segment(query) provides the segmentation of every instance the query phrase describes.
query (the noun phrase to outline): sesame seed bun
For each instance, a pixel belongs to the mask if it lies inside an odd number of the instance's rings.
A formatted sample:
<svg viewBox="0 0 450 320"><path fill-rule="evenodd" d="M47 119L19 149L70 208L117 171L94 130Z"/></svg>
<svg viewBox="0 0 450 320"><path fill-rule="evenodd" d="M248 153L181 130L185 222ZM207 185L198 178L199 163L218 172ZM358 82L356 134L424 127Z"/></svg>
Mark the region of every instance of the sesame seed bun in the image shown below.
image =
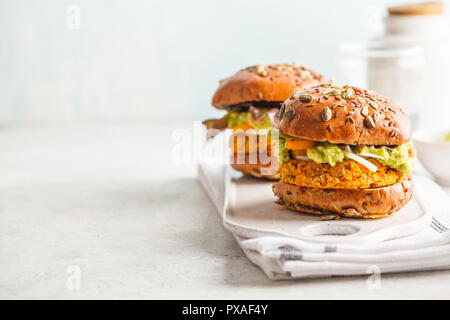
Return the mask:
<svg viewBox="0 0 450 320"><path fill-rule="evenodd" d="M221 80L218 88L215 93L212 101L212 105L219 109L223 109L228 106L246 102L265 101L281 102L285 100L295 91L313 85L330 82L321 75L312 70L302 66L294 64L281 64L279 65L256 65L239 71L227 79Z"/></svg>
<svg viewBox="0 0 450 320"><path fill-rule="evenodd" d="M294 210L306 213L321 215L335 215L353 218L381 218L401 209L411 200L413 193L414 186L411 177L407 179L392 185L380 188L358 189L331 189L307 188L281 182L273 184L273 192L278 198L277 203Z"/></svg>
<svg viewBox="0 0 450 320"><path fill-rule="evenodd" d="M295 93L288 99L284 103L280 110L278 127L284 134L299 138L317 141L326 141L337 144L360 145L400 145L411 140L411 128L409 120L403 110L390 99L366 90L347 86L341 87L330 85L317 85Z"/></svg>

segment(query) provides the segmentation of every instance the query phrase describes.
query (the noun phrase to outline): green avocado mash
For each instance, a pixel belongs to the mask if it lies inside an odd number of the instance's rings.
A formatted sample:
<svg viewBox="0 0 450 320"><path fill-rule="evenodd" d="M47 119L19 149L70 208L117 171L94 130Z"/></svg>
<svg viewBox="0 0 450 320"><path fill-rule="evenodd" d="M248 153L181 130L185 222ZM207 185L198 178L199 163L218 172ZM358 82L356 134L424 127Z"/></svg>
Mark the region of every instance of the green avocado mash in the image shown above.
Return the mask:
<svg viewBox="0 0 450 320"><path fill-rule="evenodd" d="M259 130L262 129L268 129L272 128L272 122L268 114L266 114L259 120L254 120L250 112L234 112L232 111L227 114L228 118L228 128L231 128L245 123L249 123L252 127Z"/></svg>
<svg viewBox="0 0 450 320"><path fill-rule="evenodd" d="M441 141L446 143L450 143L450 132L448 133L443 137Z"/></svg>
<svg viewBox="0 0 450 320"><path fill-rule="evenodd" d="M228 120L228 127L231 128L248 122L248 118L249 114L248 112L230 112L227 114Z"/></svg>
<svg viewBox="0 0 450 320"><path fill-rule="evenodd" d="M281 131L277 129L270 129L268 133L268 137L270 137L272 142L276 146L275 153L278 159L280 165L284 164L286 162L290 161L290 155L289 150L285 147L286 141L286 140Z"/></svg>
<svg viewBox="0 0 450 320"><path fill-rule="evenodd" d="M268 114L265 114L262 118L258 120L254 120L250 114L249 112L248 120L249 124L254 128L259 130L264 129L271 129L272 127L272 122Z"/></svg>
<svg viewBox="0 0 450 320"><path fill-rule="evenodd" d="M409 150L413 148L413 144L410 142L400 145L393 149L390 149L382 147L378 148L372 147L359 147L356 153L370 153L381 157L383 158L376 158L377 161L392 168L397 169L405 173L411 172L415 162L415 158L413 155L411 158Z"/></svg>
<svg viewBox="0 0 450 320"><path fill-rule="evenodd" d="M350 146L351 150L356 154L366 157L368 156L363 154L372 154L379 157L373 157L380 163L401 171L404 173L409 173L412 171L415 161L414 153L409 152L414 148L413 143L409 142L393 148L366 146ZM306 150L307 157L317 163L327 163L333 166L340 162L344 161L345 157L345 152L340 146L326 142L322 142L313 147ZM278 144L277 145L278 151L277 153L280 165L291 160L289 150L285 148L286 140L289 136L278 130L279 134Z"/></svg>
<svg viewBox="0 0 450 320"><path fill-rule="evenodd" d="M345 154L343 150L338 146L334 144L328 142L324 142L326 143L321 143L311 148L307 148L307 156L312 160L317 163L327 163L331 165L331 166L335 166L338 162L342 162L345 158Z"/></svg>
<svg viewBox="0 0 450 320"><path fill-rule="evenodd" d="M278 158L280 165L284 164L286 162L290 161L290 157L289 150L285 147L286 141L285 139L280 140L278 147Z"/></svg>

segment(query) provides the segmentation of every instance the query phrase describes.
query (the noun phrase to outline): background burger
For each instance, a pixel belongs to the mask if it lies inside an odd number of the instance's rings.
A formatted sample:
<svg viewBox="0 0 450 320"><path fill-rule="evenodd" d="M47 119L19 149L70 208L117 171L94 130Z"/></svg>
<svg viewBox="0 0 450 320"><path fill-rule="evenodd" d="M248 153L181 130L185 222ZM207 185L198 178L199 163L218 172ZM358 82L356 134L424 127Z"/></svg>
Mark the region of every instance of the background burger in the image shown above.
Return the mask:
<svg viewBox="0 0 450 320"><path fill-rule="evenodd" d="M220 119L214 119L203 121L208 129L212 128L221 130L228 128L232 129L235 133L232 137L231 143L233 150L232 167L246 174L260 178L279 179L277 159L272 154L270 139L267 143L260 143L260 136L255 137L255 143L249 143L249 139L239 139L243 134L248 137L254 135L254 131L245 133L244 132L253 129L271 129L276 118L275 116L284 101L294 92L309 86L330 82L321 75L303 66L295 64L282 64L278 65L255 65L239 71L230 77L220 81L219 87L215 93L212 102L213 107L227 111L226 115ZM261 175L261 169L269 167L276 168L272 173ZM269 157L270 161L261 158L262 152Z"/></svg>
<svg viewBox="0 0 450 320"><path fill-rule="evenodd" d="M364 218L379 218L395 212L407 204L413 193L413 183L411 179L411 172L415 157L414 145L410 142L411 134L410 122L403 110L389 99L369 91L347 86L320 85L309 88L294 94L285 102L279 113L279 139L280 182L273 185L273 190L278 199L278 203L295 210L337 218L341 216Z"/></svg>

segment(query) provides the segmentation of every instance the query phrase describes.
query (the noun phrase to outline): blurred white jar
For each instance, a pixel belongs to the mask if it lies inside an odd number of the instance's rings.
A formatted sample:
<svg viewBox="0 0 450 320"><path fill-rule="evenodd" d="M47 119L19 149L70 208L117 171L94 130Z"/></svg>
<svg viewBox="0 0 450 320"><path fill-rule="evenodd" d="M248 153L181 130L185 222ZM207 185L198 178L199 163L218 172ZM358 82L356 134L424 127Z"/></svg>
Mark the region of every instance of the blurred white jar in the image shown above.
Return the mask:
<svg viewBox="0 0 450 320"><path fill-rule="evenodd" d="M425 61L425 85L424 87L426 98L421 108L420 119L419 123L421 127L427 128L434 127L450 127L450 29L449 16L442 14L442 3L429 3L416 6L415 14L401 14L409 12L407 7L399 7L389 9L390 13L384 20L385 26L385 34L383 39L389 39L390 44L397 47L408 46L419 46L424 49ZM391 14L394 12L398 14Z"/></svg>
<svg viewBox="0 0 450 320"><path fill-rule="evenodd" d="M423 48L416 46L406 46L398 47L391 43L390 39L386 38L381 40L376 40L358 43L345 43L341 45L338 58L339 83L353 85L368 89L391 98L406 111L411 121L414 128L418 127L418 121L420 112L426 98L424 87L425 81L425 58Z"/></svg>
<svg viewBox="0 0 450 320"><path fill-rule="evenodd" d="M438 15L388 15L384 20L386 35L397 35L418 37L421 39L415 39L416 42L427 42L440 39L443 36L449 32L445 29L448 27L448 19L446 15L440 14Z"/></svg>
<svg viewBox="0 0 450 320"><path fill-rule="evenodd" d="M450 25L448 16L442 13L442 3L424 3L426 4L409 5L389 8L389 15L383 19L385 31L382 35L372 39L363 44L342 44L339 59L339 68L341 79L345 82L358 84L376 92L390 97L396 102L403 107L413 122L413 129L432 127L450 127Z"/></svg>

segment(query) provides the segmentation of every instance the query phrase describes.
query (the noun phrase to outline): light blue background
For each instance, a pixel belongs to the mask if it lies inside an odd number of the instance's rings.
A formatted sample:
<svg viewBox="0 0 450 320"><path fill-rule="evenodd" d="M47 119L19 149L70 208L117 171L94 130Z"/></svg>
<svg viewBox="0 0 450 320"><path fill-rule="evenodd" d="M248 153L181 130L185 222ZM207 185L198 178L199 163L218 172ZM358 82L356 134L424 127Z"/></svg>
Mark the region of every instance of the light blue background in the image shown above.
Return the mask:
<svg viewBox="0 0 450 320"><path fill-rule="evenodd" d="M201 119L221 114L210 106L210 101L219 80L246 66L261 63L296 62L311 67L332 78L336 76L336 50L341 42L365 39L371 33L379 31L379 20L387 4L396 4L404 1L349 0L287 1L246 1L242 0L216 1L211 0L121 1L94 0L78 1L44 0L40 1L2 0L0 6L0 123L36 123L83 121L112 121ZM72 30L66 26L70 15L65 11L72 5L79 6L81 12L80 29Z"/></svg>

